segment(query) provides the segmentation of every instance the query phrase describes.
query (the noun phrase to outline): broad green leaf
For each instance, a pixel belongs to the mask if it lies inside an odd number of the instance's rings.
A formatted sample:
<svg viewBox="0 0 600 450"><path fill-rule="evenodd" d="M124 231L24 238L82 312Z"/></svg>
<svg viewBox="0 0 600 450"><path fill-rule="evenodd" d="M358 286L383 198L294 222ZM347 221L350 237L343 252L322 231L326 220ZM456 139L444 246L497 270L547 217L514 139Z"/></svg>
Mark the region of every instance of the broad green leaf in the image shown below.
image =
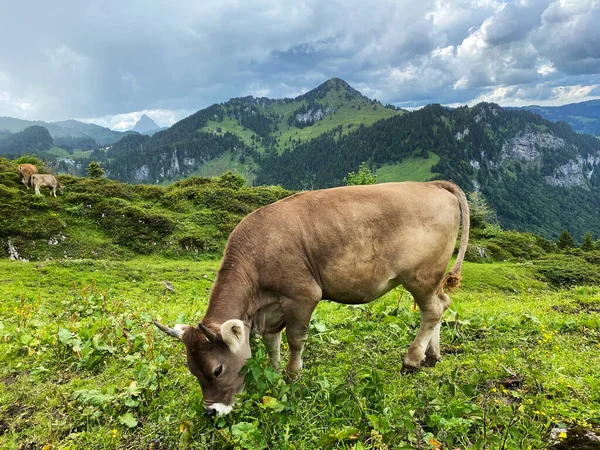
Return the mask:
<svg viewBox="0 0 600 450"><path fill-rule="evenodd" d="M130 428L132 428L136 427L138 423L137 419L130 413L126 413L126 414L119 416L118 420L121 424L125 425Z"/></svg>

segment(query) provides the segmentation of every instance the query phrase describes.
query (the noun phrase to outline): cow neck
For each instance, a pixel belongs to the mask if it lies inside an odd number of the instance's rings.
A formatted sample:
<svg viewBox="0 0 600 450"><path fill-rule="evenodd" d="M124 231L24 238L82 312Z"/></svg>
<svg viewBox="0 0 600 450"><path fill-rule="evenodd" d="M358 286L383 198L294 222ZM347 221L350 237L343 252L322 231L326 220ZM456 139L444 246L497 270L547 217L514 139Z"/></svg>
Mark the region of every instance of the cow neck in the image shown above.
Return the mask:
<svg viewBox="0 0 600 450"><path fill-rule="evenodd" d="M251 322L254 311L250 311L251 307L251 299L253 296L253 284L249 275L245 273L243 266L232 261L225 259L220 268L211 293L208 308L205 316L202 321L205 324L221 324L228 320L235 319L241 320L249 326Z"/></svg>

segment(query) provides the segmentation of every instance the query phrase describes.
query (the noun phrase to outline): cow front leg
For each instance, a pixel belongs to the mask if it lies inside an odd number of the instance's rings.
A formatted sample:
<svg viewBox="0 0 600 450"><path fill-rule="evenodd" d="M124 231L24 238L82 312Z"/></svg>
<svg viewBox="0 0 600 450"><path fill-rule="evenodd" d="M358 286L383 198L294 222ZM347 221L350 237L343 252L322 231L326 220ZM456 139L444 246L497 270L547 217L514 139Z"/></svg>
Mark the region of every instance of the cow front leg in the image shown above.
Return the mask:
<svg viewBox="0 0 600 450"><path fill-rule="evenodd" d="M312 313L317 305L318 301L313 302L300 300L298 301L287 301L283 303L286 328L286 334L290 350L290 358L287 365L286 371L286 375L290 381L296 380L299 376L302 369L302 355L304 344L306 339Z"/></svg>
<svg viewBox="0 0 600 450"><path fill-rule="evenodd" d="M431 367L436 366L437 362L441 361L440 338L440 334L441 322L438 323L434 329L431 339L427 347L425 354L425 359L422 364L424 366Z"/></svg>
<svg viewBox="0 0 600 450"><path fill-rule="evenodd" d="M276 371L280 371L280 358L281 336L281 331L276 333L265 333L263 336L263 341L265 342L271 363L273 367Z"/></svg>

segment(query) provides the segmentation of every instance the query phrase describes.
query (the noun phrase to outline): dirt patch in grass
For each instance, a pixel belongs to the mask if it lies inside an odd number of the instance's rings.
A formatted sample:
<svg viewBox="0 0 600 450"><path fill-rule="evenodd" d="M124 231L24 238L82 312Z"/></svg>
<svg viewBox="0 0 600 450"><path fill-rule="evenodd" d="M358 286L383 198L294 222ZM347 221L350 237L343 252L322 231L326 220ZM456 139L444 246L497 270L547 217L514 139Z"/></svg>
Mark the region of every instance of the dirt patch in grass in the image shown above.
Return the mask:
<svg viewBox="0 0 600 450"><path fill-rule="evenodd" d="M4 414L8 418L14 418L18 417L21 419L27 419L33 416L35 410L33 407L25 406L17 403L9 406Z"/></svg>
<svg viewBox="0 0 600 450"><path fill-rule="evenodd" d="M586 302L579 301L563 305L556 305L552 306L552 309L558 312L563 313L600 313L600 304L593 302Z"/></svg>
<svg viewBox="0 0 600 450"><path fill-rule="evenodd" d="M27 371L19 372L13 372L6 376L0 378L0 383L4 384L5 386L9 386L16 382L19 377L23 375L29 375L29 371L25 370Z"/></svg>
<svg viewBox="0 0 600 450"><path fill-rule="evenodd" d="M19 445L18 450L37 450L42 447L38 444L34 442L30 442L28 443L24 443Z"/></svg>
<svg viewBox="0 0 600 450"><path fill-rule="evenodd" d="M550 449L555 450L566 450L570 449L587 450L596 450L600 449L600 429L591 430L579 429L572 429L567 431L567 438L558 443L554 444Z"/></svg>
<svg viewBox="0 0 600 450"><path fill-rule="evenodd" d="M6 433L11 427L11 419L12 421L12 427L13 431L18 432L26 425L28 421L35 413L35 408L16 403L16 404L11 405L5 410L0 418L0 435Z"/></svg>
<svg viewBox="0 0 600 450"><path fill-rule="evenodd" d="M1 436L7 432L9 431L10 427L8 423L5 420L1 419L0 420L0 436Z"/></svg>

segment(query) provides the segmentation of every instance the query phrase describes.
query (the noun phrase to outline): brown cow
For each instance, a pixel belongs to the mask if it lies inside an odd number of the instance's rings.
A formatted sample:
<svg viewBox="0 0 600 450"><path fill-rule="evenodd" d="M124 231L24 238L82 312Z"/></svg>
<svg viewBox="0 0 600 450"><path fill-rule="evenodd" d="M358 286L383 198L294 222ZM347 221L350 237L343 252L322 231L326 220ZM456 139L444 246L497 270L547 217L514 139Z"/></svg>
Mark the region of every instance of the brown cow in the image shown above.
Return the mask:
<svg viewBox="0 0 600 450"><path fill-rule="evenodd" d="M22 164L18 166L18 172L20 176L21 181L26 187L28 191L31 185L30 181L30 177L34 174L38 174L38 170L35 165L29 164Z"/></svg>
<svg viewBox="0 0 600 450"><path fill-rule="evenodd" d="M52 190L52 194L55 198L57 189L61 193L63 192L63 188L57 179L54 175L46 174L35 174L31 176L31 185L35 190L35 194L41 195L40 190L41 187L47 187Z"/></svg>
<svg viewBox="0 0 600 450"><path fill-rule="evenodd" d="M417 370L421 365L433 365L441 359L439 337L441 316L451 302L443 287L458 287L469 234L469 211L465 196L458 186L444 180L425 183L411 182L345 187L299 193L253 212L242 221L231 234L210 298L207 312L198 327L180 325L170 328L154 322L162 331L181 340L186 345L188 368L201 384L207 416L226 414L232 410L235 395L243 390L244 380L240 371L251 354L249 339L251 327L264 337L273 366L279 368L281 332L285 327L291 355L286 369L288 376L295 379L302 367L301 353L312 313L320 300L325 299L345 304L364 304L374 300L401 284L411 293L420 309L421 326L402 363L405 371ZM445 272L455 247L462 218L463 228L457 260L449 273Z"/></svg>

